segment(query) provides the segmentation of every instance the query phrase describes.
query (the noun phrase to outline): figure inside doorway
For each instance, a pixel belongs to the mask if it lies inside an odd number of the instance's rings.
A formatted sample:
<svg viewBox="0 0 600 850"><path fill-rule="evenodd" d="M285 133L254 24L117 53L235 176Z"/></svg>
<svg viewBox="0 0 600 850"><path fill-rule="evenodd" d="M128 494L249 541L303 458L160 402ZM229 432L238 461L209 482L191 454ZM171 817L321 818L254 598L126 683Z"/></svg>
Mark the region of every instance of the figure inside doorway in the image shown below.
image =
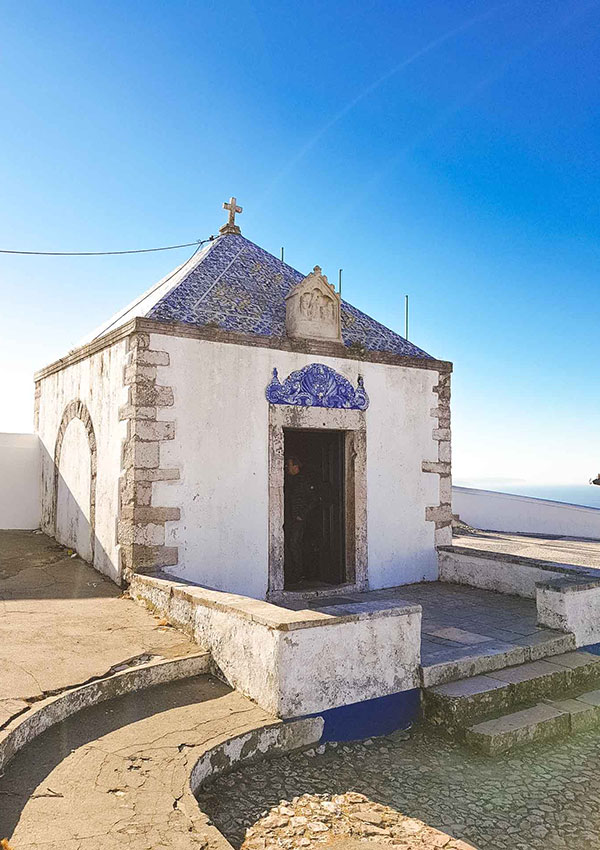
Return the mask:
<svg viewBox="0 0 600 850"><path fill-rule="evenodd" d="M285 507L286 581L291 585L297 584L308 578L305 560L306 531L310 523L311 514L319 502L319 489L312 477L305 473L301 462L297 456L289 456L286 460Z"/></svg>

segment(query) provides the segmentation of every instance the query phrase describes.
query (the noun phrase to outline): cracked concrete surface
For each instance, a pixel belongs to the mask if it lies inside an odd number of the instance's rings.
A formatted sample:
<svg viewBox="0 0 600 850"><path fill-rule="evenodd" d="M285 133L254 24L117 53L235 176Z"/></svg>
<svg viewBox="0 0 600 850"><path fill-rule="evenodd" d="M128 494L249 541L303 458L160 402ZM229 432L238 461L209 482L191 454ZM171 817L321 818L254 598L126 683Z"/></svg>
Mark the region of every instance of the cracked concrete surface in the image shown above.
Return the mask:
<svg viewBox="0 0 600 850"><path fill-rule="evenodd" d="M198 646L174 629L163 625L149 612L130 599L124 598L119 588L77 557L70 557L66 549L39 532L0 531L0 727L42 697L105 675L113 668L133 659L140 661L155 657L169 658L198 652Z"/></svg>
<svg viewBox="0 0 600 850"><path fill-rule="evenodd" d="M237 734L280 722L244 697L208 675L157 687L88 708L41 735L10 762L0 782L0 837L6 836L17 850L114 850L121 847L130 850L199 850L204 847L221 850L231 847L201 811L189 788L189 778L195 762L208 749Z"/></svg>

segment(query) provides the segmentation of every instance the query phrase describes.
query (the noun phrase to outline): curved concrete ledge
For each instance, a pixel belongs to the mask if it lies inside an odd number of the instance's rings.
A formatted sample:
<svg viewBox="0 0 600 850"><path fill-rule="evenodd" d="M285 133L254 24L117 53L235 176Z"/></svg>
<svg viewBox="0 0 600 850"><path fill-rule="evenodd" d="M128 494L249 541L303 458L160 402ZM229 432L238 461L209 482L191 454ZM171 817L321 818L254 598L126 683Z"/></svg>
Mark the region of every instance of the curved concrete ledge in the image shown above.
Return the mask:
<svg viewBox="0 0 600 850"><path fill-rule="evenodd" d="M87 707L135 691L180 679L188 678L208 672L210 663L210 653L200 652L196 654L149 662L65 691L37 702L30 709L14 718L0 733L0 771L17 752L47 729Z"/></svg>
<svg viewBox="0 0 600 850"><path fill-rule="evenodd" d="M231 738L224 742L206 751L198 760L192 770L190 778L190 787L193 794L197 795L205 781L229 771L241 763L267 759L310 747L319 743L323 732L324 720L320 717L311 717L285 723L283 722L256 729Z"/></svg>

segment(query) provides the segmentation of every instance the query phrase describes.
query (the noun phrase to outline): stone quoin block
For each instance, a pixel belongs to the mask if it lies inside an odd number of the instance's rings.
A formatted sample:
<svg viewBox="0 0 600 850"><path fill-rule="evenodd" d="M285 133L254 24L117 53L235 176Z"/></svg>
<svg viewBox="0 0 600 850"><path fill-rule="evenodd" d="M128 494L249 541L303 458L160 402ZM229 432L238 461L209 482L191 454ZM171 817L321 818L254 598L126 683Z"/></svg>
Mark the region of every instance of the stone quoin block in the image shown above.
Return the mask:
<svg viewBox="0 0 600 850"><path fill-rule="evenodd" d="M449 462L429 461L422 461L422 472L449 474L451 470L451 466Z"/></svg>
<svg viewBox="0 0 600 850"><path fill-rule="evenodd" d="M137 363L141 365L154 366L168 366L170 363L170 357L167 351L157 351L138 349L135 356Z"/></svg>
<svg viewBox="0 0 600 850"><path fill-rule="evenodd" d="M175 423L171 421L144 420L142 421L132 420L130 427L130 436L141 441L161 441L174 439L175 435Z"/></svg>
<svg viewBox="0 0 600 850"><path fill-rule="evenodd" d="M440 462L450 463L451 459L451 443L448 441L440 441L438 445L438 458Z"/></svg>
<svg viewBox="0 0 600 850"><path fill-rule="evenodd" d="M125 367L124 372L124 384L129 385L136 383L142 383L155 381L157 376L157 370L155 366L142 365L136 360Z"/></svg>
<svg viewBox="0 0 600 850"><path fill-rule="evenodd" d="M138 406L147 407L163 407L172 406L174 403L173 391L171 387L163 386L156 386L149 384L132 384L129 390L129 403L136 407Z"/></svg>

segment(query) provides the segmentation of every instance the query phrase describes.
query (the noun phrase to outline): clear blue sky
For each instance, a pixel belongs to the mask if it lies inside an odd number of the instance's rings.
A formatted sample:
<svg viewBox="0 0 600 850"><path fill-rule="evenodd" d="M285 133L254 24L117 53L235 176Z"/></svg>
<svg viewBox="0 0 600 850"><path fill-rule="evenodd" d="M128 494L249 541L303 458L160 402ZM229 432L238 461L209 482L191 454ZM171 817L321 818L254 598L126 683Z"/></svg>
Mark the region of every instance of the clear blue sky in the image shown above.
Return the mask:
<svg viewBox="0 0 600 850"><path fill-rule="evenodd" d="M153 246L206 237L224 220L220 203L234 193L245 208L240 221L244 235L276 254L284 244L288 262L305 272L318 262L333 279L343 266L345 298L401 332L405 292L412 298L411 339L431 353L455 363L453 404L456 478L465 481L583 482L600 468L599 426L600 116L600 3L557 0L488 3L481 0L395 0L391 2L243 2L29 2L0 2L2 41L0 57L0 248L49 250L95 250ZM31 430L32 371L59 357L95 326L188 256L186 251L123 258L61 259L0 256L0 358L2 393L0 430Z"/></svg>

